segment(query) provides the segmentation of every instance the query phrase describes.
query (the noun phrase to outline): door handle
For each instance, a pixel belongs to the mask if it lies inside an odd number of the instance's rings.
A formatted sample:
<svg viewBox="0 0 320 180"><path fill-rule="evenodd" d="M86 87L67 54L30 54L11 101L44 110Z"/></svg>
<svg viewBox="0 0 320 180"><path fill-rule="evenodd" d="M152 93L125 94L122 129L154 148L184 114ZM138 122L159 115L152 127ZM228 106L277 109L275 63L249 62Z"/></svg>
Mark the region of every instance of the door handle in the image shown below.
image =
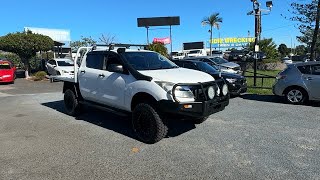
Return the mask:
<svg viewBox="0 0 320 180"><path fill-rule="evenodd" d="M313 80L313 78L311 77L307 77L306 80Z"/></svg>
<svg viewBox="0 0 320 180"><path fill-rule="evenodd" d="M104 78L106 76L103 74L99 74L98 77L100 77Z"/></svg>
<svg viewBox="0 0 320 180"><path fill-rule="evenodd" d="M82 70L79 72L84 73L85 73L85 70Z"/></svg>

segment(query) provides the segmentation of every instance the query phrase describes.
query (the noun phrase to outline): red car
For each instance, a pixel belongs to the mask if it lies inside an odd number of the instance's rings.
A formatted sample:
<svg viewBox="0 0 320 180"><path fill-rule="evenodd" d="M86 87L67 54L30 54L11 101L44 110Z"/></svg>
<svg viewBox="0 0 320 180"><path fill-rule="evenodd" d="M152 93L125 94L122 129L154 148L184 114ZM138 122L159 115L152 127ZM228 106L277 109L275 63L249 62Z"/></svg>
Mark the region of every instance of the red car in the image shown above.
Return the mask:
<svg viewBox="0 0 320 180"><path fill-rule="evenodd" d="M0 83L14 83L15 77L15 73L16 69L14 65L9 61L5 60L0 60Z"/></svg>

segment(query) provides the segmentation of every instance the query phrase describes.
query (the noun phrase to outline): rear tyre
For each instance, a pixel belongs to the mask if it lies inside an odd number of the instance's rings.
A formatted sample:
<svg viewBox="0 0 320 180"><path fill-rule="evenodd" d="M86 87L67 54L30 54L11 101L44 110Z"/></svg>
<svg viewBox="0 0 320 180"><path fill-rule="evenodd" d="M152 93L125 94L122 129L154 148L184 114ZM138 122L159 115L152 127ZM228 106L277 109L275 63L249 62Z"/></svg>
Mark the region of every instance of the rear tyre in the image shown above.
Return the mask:
<svg viewBox="0 0 320 180"><path fill-rule="evenodd" d="M132 115L132 120L133 128L137 135L140 140L148 144L152 144L157 142L164 138L167 134L168 132L168 128L165 122L161 119L159 115L152 106L149 105L144 103L140 103L135 107L133 112Z"/></svg>
<svg viewBox="0 0 320 180"><path fill-rule="evenodd" d="M297 87L293 87L286 90L285 95L287 102L293 104L302 104L306 102L308 96L306 92L301 88Z"/></svg>
<svg viewBox="0 0 320 180"><path fill-rule="evenodd" d="M80 104L78 99L77 99L75 94L73 90L67 89L65 93L64 94L64 103L66 112L68 115L75 116L79 115L81 112L81 104Z"/></svg>

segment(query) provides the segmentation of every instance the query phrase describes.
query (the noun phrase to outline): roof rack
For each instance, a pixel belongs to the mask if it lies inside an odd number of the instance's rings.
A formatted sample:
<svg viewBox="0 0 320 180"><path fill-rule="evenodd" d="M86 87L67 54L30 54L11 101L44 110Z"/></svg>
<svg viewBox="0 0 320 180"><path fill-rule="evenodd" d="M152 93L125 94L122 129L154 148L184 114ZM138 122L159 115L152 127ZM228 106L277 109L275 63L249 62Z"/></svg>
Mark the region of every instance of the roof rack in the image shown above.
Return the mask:
<svg viewBox="0 0 320 180"><path fill-rule="evenodd" d="M109 44L96 44L92 46L106 47L107 45L107 47L111 46L116 47L123 47L127 48L134 47L146 47L149 45L137 44L124 44L120 43L118 44L113 43Z"/></svg>

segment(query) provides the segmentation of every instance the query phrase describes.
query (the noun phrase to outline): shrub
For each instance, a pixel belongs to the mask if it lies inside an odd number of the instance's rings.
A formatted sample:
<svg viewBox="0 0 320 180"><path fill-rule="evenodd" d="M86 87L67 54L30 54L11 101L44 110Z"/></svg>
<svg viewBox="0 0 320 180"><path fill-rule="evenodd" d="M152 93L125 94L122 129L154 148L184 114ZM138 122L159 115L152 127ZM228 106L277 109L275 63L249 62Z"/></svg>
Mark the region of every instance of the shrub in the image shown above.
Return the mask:
<svg viewBox="0 0 320 180"><path fill-rule="evenodd" d="M39 71L35 73L34 76L33 80L36 81L44 80L46 78L47 74L45 71Z"/></svg>

